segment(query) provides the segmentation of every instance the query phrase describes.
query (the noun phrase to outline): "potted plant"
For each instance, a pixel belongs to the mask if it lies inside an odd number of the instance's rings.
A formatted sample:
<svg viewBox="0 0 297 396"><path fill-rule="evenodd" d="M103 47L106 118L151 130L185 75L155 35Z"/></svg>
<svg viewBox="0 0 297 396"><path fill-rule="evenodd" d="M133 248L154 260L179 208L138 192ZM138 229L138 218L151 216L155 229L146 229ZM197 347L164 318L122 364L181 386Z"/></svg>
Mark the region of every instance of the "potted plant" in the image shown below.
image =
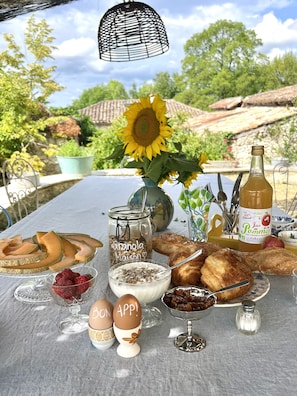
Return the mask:
<svg viewBox="0 0 297 396"><path fill-rule="evenodd" d="M71 174L79 177L84 176L90 175L92 169L93 161L94 157L88 148L84 146L79 146L75 139L70 139L65 142L60 146L58 147L56 156L62 173L67 174Z"/></svg>

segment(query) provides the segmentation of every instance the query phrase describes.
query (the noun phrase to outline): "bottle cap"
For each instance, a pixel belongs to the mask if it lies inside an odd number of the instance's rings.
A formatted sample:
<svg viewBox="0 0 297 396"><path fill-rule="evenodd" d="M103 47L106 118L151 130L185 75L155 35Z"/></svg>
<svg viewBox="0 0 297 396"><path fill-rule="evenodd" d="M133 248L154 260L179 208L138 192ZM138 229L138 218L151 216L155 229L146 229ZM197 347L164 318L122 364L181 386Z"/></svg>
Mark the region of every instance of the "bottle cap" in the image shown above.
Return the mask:
<svg viewBox="0 0 297 396"><path fill-rule="evenodd" d="M264 146L256 145L258 146L252 146L252 149L251 154L254 155L264 155Z"/></svg>
<svg viewBox="0 0 297 396"><path fill-rule="evenodd" d="M253 312L255 307L255 302L250 300L245 300L243 301L242 302L242 306L244 311L247 312Z"/></svg>

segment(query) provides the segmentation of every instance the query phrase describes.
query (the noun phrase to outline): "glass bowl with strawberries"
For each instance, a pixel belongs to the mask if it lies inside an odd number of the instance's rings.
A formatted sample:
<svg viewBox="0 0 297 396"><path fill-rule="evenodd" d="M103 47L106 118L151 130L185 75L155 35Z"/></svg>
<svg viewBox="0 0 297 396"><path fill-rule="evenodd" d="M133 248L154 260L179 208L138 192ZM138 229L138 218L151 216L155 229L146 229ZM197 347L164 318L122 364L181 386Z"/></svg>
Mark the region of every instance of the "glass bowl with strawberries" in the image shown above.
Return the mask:
<svg viewBox="0 0 297 396"><path fill-rule="evenodd" d="M93 292L94 286L96 282L98 273L95 268L86 265L81 267L66 268L60 272L51 274L46 279L46 283L55 303L59 305L68 307L71 315L60 322L59 327L60 331L66 334L72 334L79 333L88 329L88 315L82 314L80 313L82 304L86 303L90 298Z"/></svg>

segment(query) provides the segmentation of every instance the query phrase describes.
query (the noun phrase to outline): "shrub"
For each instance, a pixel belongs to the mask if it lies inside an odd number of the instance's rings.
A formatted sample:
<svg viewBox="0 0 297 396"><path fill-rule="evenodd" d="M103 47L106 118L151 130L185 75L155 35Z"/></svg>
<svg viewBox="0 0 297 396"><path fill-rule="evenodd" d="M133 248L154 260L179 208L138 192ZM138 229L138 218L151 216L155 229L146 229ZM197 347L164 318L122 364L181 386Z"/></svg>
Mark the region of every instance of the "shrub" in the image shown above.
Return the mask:
<svg viewBox="0 0 297 396"><path fill-rule="evenodd" d="M67 157L82 157L90 155L91 153L90 149L84 146L79 146L77 142L73 139L69 139L71 140L68 140L60 146L58 147L56 156Z"/></svg>

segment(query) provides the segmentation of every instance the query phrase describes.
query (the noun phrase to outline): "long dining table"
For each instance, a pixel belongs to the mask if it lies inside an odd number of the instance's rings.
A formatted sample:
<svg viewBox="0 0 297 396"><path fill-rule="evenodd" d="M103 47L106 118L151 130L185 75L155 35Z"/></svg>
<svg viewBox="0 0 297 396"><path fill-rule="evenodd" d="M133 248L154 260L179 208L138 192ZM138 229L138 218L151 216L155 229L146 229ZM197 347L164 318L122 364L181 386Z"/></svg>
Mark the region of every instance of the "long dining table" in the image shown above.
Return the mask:
<svg viewBox="0 0 297 396"><path fill-rule="evenodd" d="M188 353L178 350L173 343L175 336L186 330L186 323L171 316L159 300L154 303L162 312L162 324L142 331L139 340L140 354L132 358L123 358L117 355L117 342L108 350L100 351L91 344L87 332L71 335L61 334L58 329L58 322L67 315L67 309L52 302L28 304L18 301L14 296L15 288L24 281L23 277L0 275L0 394L4 396L54 395L69 396L81 395L118 396L122 395L137 396L205 395L218 396L256 396L297 395L297 306L292 296L291 276L267 276L270 282L270 291L255 304L261 313L262 322L259 332L251 337L238 332L235 323L235 317L238 306L216 306L208 317L193 322L193 330L206 339L206 348L199 352ZM98 270L99 276L92 299L81 308L87 314L94 300L105 297L115 304L116 299L108 285L109 252L108 245L108 209L125 204L129 196L142 185L141 177L133 176L91 176L85 178L20 221L0 234L0 238L21 234L25 239L39 231L78 232L85 233L101 240L103 244L90 264ZM164 189L172 197L174 204L173 220L166 231L187 235L186 214L182 211L177 202L181 189L180 185L165 184ZM210 182L215 193L217 193L216 175L202 174L193 185L202 186ZM227 192L232 190L233 182L223 177L223 185Z"/></svg>

